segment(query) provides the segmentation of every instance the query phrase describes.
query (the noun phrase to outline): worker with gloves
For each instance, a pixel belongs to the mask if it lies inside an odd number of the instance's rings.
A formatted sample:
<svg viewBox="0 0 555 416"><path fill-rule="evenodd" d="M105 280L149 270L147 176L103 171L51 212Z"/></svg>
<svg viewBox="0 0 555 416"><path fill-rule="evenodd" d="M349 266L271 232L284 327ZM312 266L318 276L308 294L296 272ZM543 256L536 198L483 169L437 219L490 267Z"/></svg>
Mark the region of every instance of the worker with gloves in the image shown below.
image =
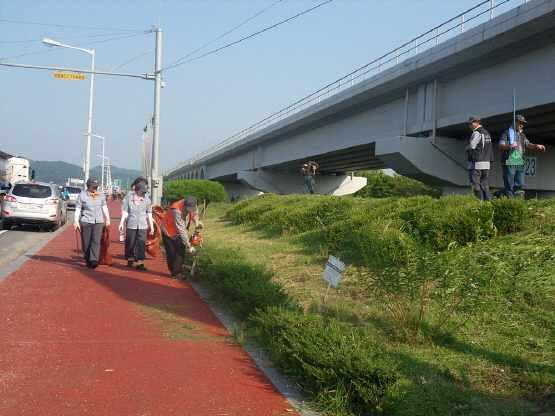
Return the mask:
<svg viewBox="0 0 555 416"><path fill-rule="evenodd" d="M202 228L202 224L199 220L197 201L195 197L190 196L177 201L170 205L169 209L162 223L162 236L165 249L168 268L173 278L183 278L183 270L185 251L191 254L195 254L195 249L191 243L189 236L192 228L198 229Z"/></svg>
<svg viewBox="0 0 555 416"><path fill-rule="evenodd" d="M147 237L147 230L150 230L151 236L154 232L154 226L152 214L152 205L151 201L147 195L147 187L144 182L138 181L134 187L134 190L128 193L123 202L122 209L122 214L119 226L120 234L125 233L125 254L127 261L127 267L134 267L139 270L147 270L144 264L145 256L145 248Z"/></svg>

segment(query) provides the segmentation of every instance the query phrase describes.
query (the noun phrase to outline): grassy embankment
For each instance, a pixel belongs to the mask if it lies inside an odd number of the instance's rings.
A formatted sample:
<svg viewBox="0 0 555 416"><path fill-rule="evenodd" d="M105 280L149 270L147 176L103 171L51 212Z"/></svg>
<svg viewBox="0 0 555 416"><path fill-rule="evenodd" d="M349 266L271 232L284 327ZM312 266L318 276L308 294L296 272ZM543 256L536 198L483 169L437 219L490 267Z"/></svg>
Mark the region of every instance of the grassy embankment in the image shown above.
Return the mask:
<svg viewBox="0 0 555 416"><path fill-rule="evenodd" d="M466 196L435 199L427 197L376 199L267 195L232 206L226 205L210 206L206 230L206 245L202 258L202 279L209 283L244 324L246 333L262 345L282 371L294 378L324 411L334 415L540 415L554 405L554 357L555 201L500 201L482 204ZM349 265L340 289L328 292L321 276L327 255L336 254Z"/></svg>

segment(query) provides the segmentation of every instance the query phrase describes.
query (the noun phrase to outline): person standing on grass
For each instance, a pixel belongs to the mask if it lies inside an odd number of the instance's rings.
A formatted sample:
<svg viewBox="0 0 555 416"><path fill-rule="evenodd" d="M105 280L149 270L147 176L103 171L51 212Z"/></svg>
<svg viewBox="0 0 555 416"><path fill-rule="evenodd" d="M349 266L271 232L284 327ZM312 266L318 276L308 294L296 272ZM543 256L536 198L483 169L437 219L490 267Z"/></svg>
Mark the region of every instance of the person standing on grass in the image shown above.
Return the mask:
<svg viewBox="0 0 555 416"><path fill-rule="evenodd" d="M190 254L194 254L195 250L190 241L189 235L190 231L193 226L197 229L202 228L202 224L199 220L198 207L196 197L189 196L182 199L171 204L166 215L162 223L162 235L168 268L172 277L177 278L183 278L183 272L184 258L186 250Z"/></svg>
<svg viewBox="0 0 555 416"><path fill-rule="evenodd" d="M123 202L122 209L122 214L119 226L120 234L125 231L125 254L127 261L127 267L131 267L135 266L137 270L147 270L144 264L145 256L145 246L147 238L147 230L150 230L150 235L154 234L154 227L152 213L152 205L150 200L146 194L147 188L145 182L138 182L135 186L133 191L128 193Z"/></svg>
<svg viewBox="0 0 555 416"><path fill-rule="evenodd" d="M523 195L523 189L525 178L525 162L524 157L526 150L534 150L542 152L546 152L546 147L543 145L534 144L530 142L524 132L524 128L527 122L524 116L518 114L515 119L516 125L504 131L500 139L499 146L502 152L502 164L505 193L507 197L512 198L518 195Z"/></svg>
<svg viewBox="0 0 555 416"><path fill-rule="evenodd" d="M97 178L91 177L86 181L86 190L82 191L77 199L74 220L74 228L80 231L83 251L87 267L94 269L98 266L100 255L100 250L102 235L105 226L110 227L110 217L104 193L98 191L99 186L99 182Z"/></svg>
<svg viewBox="0 0 555 416"><path fill-rule="evenodd" d="M472 131L469 143L466 150L467 151L469 176L475 196L481 200L491 200L492 197L489 186L489 174L491 166L491 162L493 162L493 150L491 136L489 132L481 125L481 121L479 117L472 116L468 119L469 127Z"/></svg>
<svg viewBox="0 0 555 416"><path fill-rule="evenodd" d="M319 166L315 161L310 161L303 164L301 171L304 179L304 189L306 193L314 194L315 190L315 177Z"/></svg>

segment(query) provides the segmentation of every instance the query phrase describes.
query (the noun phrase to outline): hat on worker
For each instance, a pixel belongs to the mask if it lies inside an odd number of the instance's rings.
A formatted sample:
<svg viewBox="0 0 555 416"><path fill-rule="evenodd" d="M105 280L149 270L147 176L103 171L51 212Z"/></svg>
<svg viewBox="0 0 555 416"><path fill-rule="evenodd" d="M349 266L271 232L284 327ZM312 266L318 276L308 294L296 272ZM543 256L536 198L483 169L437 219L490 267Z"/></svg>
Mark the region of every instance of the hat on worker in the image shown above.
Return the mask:
<svg viewBox="0 0 555 416"><path fill-rule="evenodd" d="M468 120L469 123L479 122L477 123L481 122L481 121L480 117L474 116L470 116Z"/></svg>
<svg viewBox="0 0 555 416"><path fill-rule="evenodd" d="M516 121L523 124L526 124L527 122L524 116L519 114L520 115L516 115Z"/></svg>
<svg viewBox="0 0 555 416"><path fill-rule="evenodd" d="M193 196L189 196L185 198L185 210L188 212L193 212L197 210L197 199Z"/></svg>
<svg viewBox="0 0 555 416"><path fill-rule="evenodd" d="M147 191L147 187L146 183L145 183L141 181L135 185L135 188L136 192L146 193Z"/></svg>
<svg viewBox="0 0 555 416"><path fill-rule="evenodd" d="M86 183L87 187L94 188L95 188L99 187L99 181L98 179L94 177L89 177Z"/></svg>

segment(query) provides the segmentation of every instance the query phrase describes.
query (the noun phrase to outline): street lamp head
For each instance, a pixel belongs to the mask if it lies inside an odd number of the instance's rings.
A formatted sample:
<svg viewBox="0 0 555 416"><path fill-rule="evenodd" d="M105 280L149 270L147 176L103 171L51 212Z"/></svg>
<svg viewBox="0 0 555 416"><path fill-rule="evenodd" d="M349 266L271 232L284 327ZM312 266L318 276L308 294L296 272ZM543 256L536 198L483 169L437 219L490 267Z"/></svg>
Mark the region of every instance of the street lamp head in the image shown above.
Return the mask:
<svg viewBox="0 0 555 416"><path fill-rule="evenodd" d="M59 42L49 38L43 38L42 41L42 43L48 46L51 46L54 47L56 46L59 47L63 45Z"/></svg>

